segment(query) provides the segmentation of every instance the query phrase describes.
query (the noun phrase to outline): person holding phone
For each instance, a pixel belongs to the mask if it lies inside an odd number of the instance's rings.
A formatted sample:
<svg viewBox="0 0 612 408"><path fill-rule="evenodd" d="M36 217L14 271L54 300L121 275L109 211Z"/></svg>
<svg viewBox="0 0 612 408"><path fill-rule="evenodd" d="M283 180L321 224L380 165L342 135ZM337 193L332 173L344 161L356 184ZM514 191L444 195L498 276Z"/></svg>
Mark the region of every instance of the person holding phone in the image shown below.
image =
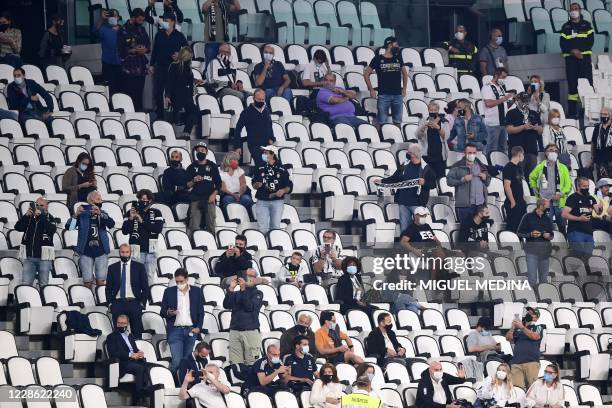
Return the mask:
<svg viewBox="0 0 612 408"><path fill-rule="evenodd" d="M235 238L234 244L229 244L227 250L219 257L214 270L215 275L222 278L222 286L225 287L229 286L233 280L239 276L243 276L252 266L252 255L246 250L247 242L247 237L239 233Z"/></svg>
<svg viewBox="0 0 612 408"><path fill-rule="evenodd" d="M212 407L219 408L226 407L226 403L223 396L230 393L230 384L225 380L220 378L220 370L218 366L214 364L207 364L204 370L198 372L191 370L185 376L179 391L179 399L182 401L192 398L197 400L202 407ZM196 376L201 376L202 381L188 389L189 385L195 380Z"/></svg>
<svg viewBox="0 0 612 408"><path fill-rule="evenodd" d="M487 129L481 116L473 113L472 103L467 99L462 99L457 102L458 114L450 133L450 139L457 138L457 142L454 147L454 151L462 152L466 143L471 143L475 145L480 152L485 150L485 146L487 139Z"/></svg>
<svg viewBox="0 0 612 408"><path fill-rule="evenodd" d="M551 242L554 236L553 225L551 219L546 215L549 205L548 200L544 198L539 198L536 205L536 209L523 217L518 228L518 235L526 240L525 248L528 278L530 286L534 289L538 283L548 283L549 261L552 250Z"/></svg>
<svg viewBox="0 0 612 408"><path fill-rule="evenodd" d="M101 57L102 67L102 74L104 81L109 85L109 94L111 95L120 91L122 87L121 82L121 62L119 56L117 39L120 28L119 21L120 17L117 9L102 9L101 13L101 17L92 29L92 34L96 36L100 41L102 53Z"/></svg>
<svg viewBox="0 0 612 408"><path fill-rule="evenodd" d="M562 217L568 221L567 234L567 239L571 249L575 251L577 255L587 258L592 254L594 247L592 216L593 210L600 214L604 209L589 192L589 180L585 177L578 177L575 182L576 192L569 196L562 211Z"/></svg>
<svg viewBox="0 0 612 408"><path fill-rule="evenodd" d="M266 349L266 355L256 361L250 368L246 379L242 386L242 394L246 397L249 392L261 392L267 394L270 398L278 391L290 391L289 387L287 387L285 378L291 375L291 366L283 365L280 356L280 350L278 344L269 344Z"/></svg>
<svg viewBox="0 0 612 408"><path fill-rule="evenodd" d="M511 367L512 381L514 385L526 389L537 379L540 366L540 346L544 331L543 327L537 324L540 314L539 310L529 307L525 307L526 313L522 320L516 317L512 322L511 329L506 332L506 340L515 344L513 356L509 363Z"/></svg>
<svg viewBox="0 0 612 408"><path fill-rule="evenodd" d="M505 79L508 75L507 69L502 66L496 68L492 71L493 77L490 83L483 86L481 92L485 108L484 113L484 122L487 129L486 154L496 151L507 152L508 136L504 125L506 121L506 114L512 102L513 94L505 89Z"/></svg>
<svg viewBox="0 0 612 408"><path fill-rule="evenodd" d="M337 235L334 230L326 230L323 234L322 241L324 242L319 246L318 246L311 260L315 274L321 274L322 283L326 286L336 282L339 277L343 274L341 267L343 258L340 247L335 244Z"/></svg>
<svg viewBox="0 0 612 408"><path fill-rule="evenodd" d="M457 377L443 372L442 365L439 361L432 361L428 369L422 372L417 391L416 402L416 406L424 408L461 408L461 404L455 400L449 386L465 383L465 372L462 366L457 369Z"/></svg>
<svg viewBox="0 0 612 408"><path fill-rule="evenodd" d="M416 131L416 135L422 148L425 162L429 165L438 179L445 176L446 160L448 156L448 147L447 140L450 136L451 130L444 114L440 114L440 107L436 101L431 101L428 105L429 116L421 119L421 123Z"/></svg>
<svg viewBox="0 0 612 408"><path fill-rule="evenodd" d="M85 202L89 194L97 189L97 182L95 177L93 161L89 153L85 152L81 152L78 156L72 167L66 170L62 179L62 192L67 193L67 205L71 214L74 213L74 205L78 202Z"/></svg>
<svg viewBox="0 0 612 408"><path fill-rule="evenodd" d="M286 283L302 288L304 285L305 275L311 274L307 265L302 262L303 258L301 252L293 252L291 256L279 270L276 274L275 284L278 287Z"/></svg>
<svg viewBox="0 0 612 408"><path fill-rule="evenodd" d="M319 378L315 380L310 393L309 403L316 408L340 408L340 404L344 386L340 382L337 373L335 365L330 363L326 363L319 369Z"/></svg>

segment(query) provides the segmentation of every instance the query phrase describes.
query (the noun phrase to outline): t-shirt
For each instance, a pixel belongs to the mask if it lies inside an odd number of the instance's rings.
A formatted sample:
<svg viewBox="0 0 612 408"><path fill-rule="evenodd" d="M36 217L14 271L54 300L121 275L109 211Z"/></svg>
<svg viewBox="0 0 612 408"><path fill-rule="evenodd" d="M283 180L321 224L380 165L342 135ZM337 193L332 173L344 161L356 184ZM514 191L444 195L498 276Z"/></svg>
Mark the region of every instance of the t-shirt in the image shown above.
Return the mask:
<svg viewBox="0 0 612 408"><path fill-rule="evenodd" d="M350 117L355 116L355 107L352 102L348 101L338 104L333 104L329 103L330 98L334 96L339 97L343 97L342 95L335 93L330 90L326 88L321 88L318 93L316 98L317 102L317 106L322 110L330 114L330 119L335 119L339 117Z"/></svg>
<svg viewBox="0 0 612 408"><path fill-rule="evenodd" d="M595 198L590 195L584 195L577 193L573 193L568 198L564 206L571 208L570 214L575 216L588 215L592 215L593 207L596 203ZM592 221L584 222L568 221L568 225L567 232L581 232L592 236L593 230Z"/></svg>
<svg viewBox="0 0 612 408"><path fill-rule="evenodd" d="M543 334L543 330L542 326L532 323L525 326L530 330L539 334L540 336L540 340L530 340L523 331L518 329L514 331L514 346L513 357L510 364L521 364L529 362L535 362L539 361L540 353L540 345Z"/></svg>
<svg viewBox="0 0 612 408"><path fill-rule="evenodd" d="M214 385L205 383L204 381L196 384L187 391L191 398L197 399L200 404L205 407L212 407L219 408L226 407L225 401L221 393L217 389ZM223 380L218 381L229 388L231 386L227 381Z"/></svg>
<svg viewBox="0 0 612 408"><path fill-rule="evenodd" d="M273 365L269 363L267 357L262 357L254 363L251 367L248 375L244 385L246 387L255 387L261 385L258 377L258 373L263 373L267 376L274 372L278 368L280 367L280 364ZM277 377L274 381L268 384L276 384L280 382L280 378Z"/></svg>
<svg viewBox="0 0 612 408"><path fill-rule="evenodd" d="M401 235L408 237L411 243L415 243L434 242L435 235L432 229L429 224L418 224L413 222L409 226Z"/></svg>
<svg viewBox="0 0 612 408"><path fill-rule="evenodd" d="M194 161L186 170L188 178L188 180L193 180L196 176L200 176L204 178L203 181L195 182L191 193L191 197L192 201L197 201L207 199L214 190L219 190L221 180L218 167L215 163L208 161L204 164Z"/></svg>
<svg viewBox="0 0 612 408"><path fill-rule="evenodd" d="M505 124L500 122L500 118L499 105L489 108L485 106L484 113L484 121L486 126L501 126ZM503 97L506 93L503 88L492 83L486 85L482 87L481 93L483 101L486 100L497 100L498 98L493 91L492 87L495 86L498 92L499 98ZM508 111L507 110L507 104L505 101L503 104L504 112Z"/></svg>
<svg viewBox="0 0 612 408"><path fill-rule="evenodd" d="M480 50L478 61L487 61L487 68L486 72L482 72L483 75L493 75L495 68L499 67L503 65L507 64L508 57L505 48L501 46L495 48L489 45L487 45Z"/></svg>
<svg viewBox="0 0 612 408"><path fill-rule="evenodd" d="M88 236L87 242L85 248L84 255L93 258L100 256L104 254L104 250L100 239L99 230L99 219L97 215L92 215L90 219L89 227Z"/></svg>
<svg viewBox="0 0 612 408"><path fill-rule="evenodd" d="M526 154L538 154L538 142L539 136L536 130L530 129L532 130L526 130L512 135L508 134L508 149L510 150L515 146L522 146ZM530 123L534 125L541 125L540 113L530 110L526 119L522 112L517 109L512 109L506 115L506 125L520 126L526 123Z"/></svg>
<svg viewBox="0 0 612 408"><path fill-rule="evenodd" d="M231 175L227 172L223 171L219 173L222 181L225 185L228 191L235 193L239 192L240 188L240 177L246 173L240 168L234 169L233 175Z"/></svg>
<svg viewBox="0 0 612 408"><path fill-rule="evenodd" d="M460 233L460 241L465 242L477 242L484 241L488 242L488 234L489 226L488 222L482 221L478 224L476 224L472 216L467 219L461 224Z"/></svg>
<svg viewBox="0 0 612 408"><path fill-rule="evenodd" d="M283 365L291 367L291 376L301 378L306 378L314 380L314 373L317 369L316 362L313 357L309 355L305 355L304 358L299 358L294 354L287 356Z"/></svg>
<svg viewBox="0 0 612 408"><path fill-rule="evenodd" d="M466 339L466 343L468 351L472 347L477 347L488 346L496 344L496 340L491 336L484 336L479 332L473 329L468 335ZM494 351L484 351L479 353L478 360L482 362L486 361L487 356Z"/></svg>
<svg viewBox="0 0 612 408"><path fill-rule="evenodd" d="M518 203L524 202L524 195L523 184L522 182L524 178L523 169L519 166L511 162L507 162L509 163L504 167L503 172L503 180L510 180L510 186L514 200Z"/></svg>
<svg viewBox="0 0 612 408"><path fill-rule="evenodd" d="M403 60L400 53L389 58L379 54L372 59L369 66L376 71L378 79L378 93L381 95L401 95L402 89L402 74Z"/></svg>
<svg viewBox="0 0 612 408"><path fill-rule="evenodd" d="M286 74L284 66L281 62L277 61L273 61L268 68L265 79L260 88L267 89L276 89L280 87L284 81L283 76ZM253 70L253 76L256 77L260 75L264 68L264 64L263 62L256 65Z"/></svg>
<svg viewBox="0 0 612 408"><path fill-rule="evenodd" d="M323 80L324 76L328 73L327 64L317 64L312 60L305 68L302 74L302 80L308 79L315 82L319 82Z"/></svg>

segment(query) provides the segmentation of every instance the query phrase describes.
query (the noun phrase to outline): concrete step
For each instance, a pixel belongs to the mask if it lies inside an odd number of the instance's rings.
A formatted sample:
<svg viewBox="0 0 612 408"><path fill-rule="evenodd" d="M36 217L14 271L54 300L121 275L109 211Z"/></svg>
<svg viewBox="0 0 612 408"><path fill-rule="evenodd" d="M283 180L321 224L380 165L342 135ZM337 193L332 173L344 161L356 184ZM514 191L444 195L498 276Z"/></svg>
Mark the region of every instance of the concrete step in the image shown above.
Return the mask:
<svg viewBox="0 0 612 408"><path fill-rule="evenodd" d="M140 405L132 405L132 401L131 394L126 390L121 390L115 391L105 392L105 397L107 406L116 408L129 407L134 407L147 406L141 402Z"/></svg>
<svg viewBox="0 0 612 408"><path fill-rule="evenodd" d="M22 351L19 351L19 355L22 357L33 360L37 359L41 357L52 357L56 359L60 358L61 354L60 350L26 350Z"/></svg>
<svg viewBox="0 0 612 408"><path fill-rule="evenodd" d="M9 331L15 333L16 329L16 325L15 321L4 321L0 322L0 331Z"/></svg>
<svg viewBox="0 0 612 408"><path fill-rule="evenodd" d="M79 377L77 378L63 378L65 384L72 385L73 385L96 384L100 386L104 386L104 379L100 377L86 378L88 377Z"/></svg>

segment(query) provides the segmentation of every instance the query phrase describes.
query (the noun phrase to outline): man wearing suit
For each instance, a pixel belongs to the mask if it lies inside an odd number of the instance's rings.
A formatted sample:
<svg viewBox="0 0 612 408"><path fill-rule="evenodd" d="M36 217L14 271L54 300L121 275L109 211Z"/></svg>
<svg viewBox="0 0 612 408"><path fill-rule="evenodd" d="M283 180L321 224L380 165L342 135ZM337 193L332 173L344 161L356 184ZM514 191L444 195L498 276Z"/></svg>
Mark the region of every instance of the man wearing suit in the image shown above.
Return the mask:
<svg viewBox="0 0 612 408"><path fill-rule="evenodd" d="M450 390L449 386L453 385L465 383L465 372L461 366L458 370L458 377L453 376L442 371L442 364L438 361L433 361L428 369L423 371L417 390L416 402L416 406L424 408L459 408L462 406L453 399L453 395Z"/></svg>
<svg viewBox="0 0 612 408"><path fill-rule="evenodd" d="M143 351L140 351L137 346L133 335L127 331L129 320L128 315L122 314L117 317L115 327L115 331L108 335L106 341L106 347L107 353L110 359L119 359L119 376L121 377L126 374L132 374L135 378L134 387L132 391L132 405L138 405L139 398L142 397L146 384L146 362Z"/></svg>
<svg viewBox="0 0 612 408"><path fill-rule="evenodd" d="M170 287L165 290L162 300L160 315L166 318L168 336L167 340L170 347L172 358L170 369L173 373L178 368L181 360L190 356L193 350L196 339L199 335L203 324L204 312L203 296L201 290L195 287L190 287L187 282L187 272L185 268L180 268L175 271L175 277L176 287Z"/></svg>
<svg viewBox="0 0 612 408"><path fill-rule="evenodd" d="M380 313L377 318L378 327L370 332L366 340L367 354L376 356L378 365L382 367L384 366L387 359L404 359L406 351L399 343L397 340L396 335L392 329L393 325L392 316L388 313Z"/></svg>
<svg viewBox="0 0 612 408"><path fill-rule="evenodd" d="M128 316L131 324L131 331L136 339L141 339L142 331L142 310L149 296L149 289L146 272L143 264L135 261L131 260L131 247L127 244L122 244L119 249L120 261L109 266L105 290L107 302L110 304L111 313L115 321L119 315L124 314Z"/></svg>
<svg viewBox="0 0 612 408"><path fill-rule="evenodd" d="M197 374L194 376L194 382L190 383L190 387L201 382L201 376L196 373L201 373L209 363L210 345L206 342L202 341L195 346L195 350L187 357L180 362L178 369L178 375L179 383L182 384L185 377L188 372L193 371Z"/></svg>

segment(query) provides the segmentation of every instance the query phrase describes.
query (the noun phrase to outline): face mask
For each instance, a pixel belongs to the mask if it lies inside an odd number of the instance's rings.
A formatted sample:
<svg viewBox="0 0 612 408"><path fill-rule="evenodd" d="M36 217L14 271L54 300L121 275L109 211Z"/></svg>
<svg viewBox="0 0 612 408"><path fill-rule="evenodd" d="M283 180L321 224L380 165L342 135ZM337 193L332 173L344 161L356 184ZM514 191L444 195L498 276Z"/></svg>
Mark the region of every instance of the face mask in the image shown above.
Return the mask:
<svg viewBox="0 0 612 408"><path fill-rule="evenodd" d="M180 167L181 163L181 161L177 160L171 160L169 163L171 167Z"/></svg>
<svg viewBox="0 0 612 408"><path fill-rule="evenodd" d="M337 325L337 323L335 322L331 322L330 325L330 330L335 330Z"/></svg>
<svg viewBox="0 0 612 408"><path fill-rule="evenodd" d="M458 112L458 116L462 116L461 117L465 116L465 110L459 110Z"/></svg>
<svg viewBox="0 0 612 408"><path fill-rule="evenodd" d="M329 374L325 374L321 376L322 381L325 383L330 383L332 380L333 379L333 375Z"/></svg>
<svg viewBox="0 0 612 408"><path fill-rule="evenodd" d="M393 47L392 50L392 54L395 56L399 55L400 51L400 48L398 47Z"/></svg>
<svg viewBox="0 0 612 408"><path fill-rule="evenodd" d="M187 286L187 284L185 283L181 283L183 284L178 284L176 285L179 290L184 290Z"/></svg>
<svg viewBox="0 0 612 408"><path fill-rule="evenodd" d="M115 330L120 333L125 333L127 329L127 327L116 327L116 329Z"/></svg>
<svg viewBox="0 0 612 408"><path fill-rule="evenodd" d="M570 17L573 19L578 19L580 16L580 11L575 10L571 10L573 11L570 11Z"/></svg>
<svg viewBox="0 0 612 408"><path fill-rule="evenodd" d="M436 381L440 381L443 377L443 372L441 371L437 371L433 373L433 377Z"/></svg>
<svg viewBox="0 0 612 408"><path fill-rule="evenodd" d="M94 203L93 205L94 205L100 209L102 208L102 202L98 203Z"/></svg>
<svg viewBox="0 0 612 408"><path fill-rule="evenodd" d="M536 82L532 83L531 82L531 87L533 87L533 89L537 91L538 89L539 91L540 84Z"/></svg>
<svg viewBox="0 0 612 408"><path fill-rule="evenodd" d="M353 265L349 265L348 267L347 265L347 273L348 273L353 275L357 273L357 266Z"/></svg>
<svg viewBox="0 0 612 408"><path fill-rule="evenodd" d="M281 359L277 357L273 357L272 359L271 357L271 363L274 365L281 364Z"/></svg>
<svg viewBox="0 0 612 408"><path fill-rule="evenodd" d="M504 371L497 371L496 375L497 379L504 381L507 377L507 373Z"/></svg>
<svg viewBox="0 0 612 408"><path fill-rule="evenodd" d="M585 189L580 189L581 194L584 195L588 195L589 193L589 189L587 188L583 188Z"/></svg>
<svg viewBox="0 0 612 408"><path fill-rule="evenodd" d="M481 219L484 223L486 223L490 220L490 216L482 216Z"/></svg>
<svg viewBox="0 0 612 408"><path fill-rule="evenodd" d="M264 153L263 152L262 156L261 156L263 161L267 163L268 161L268 154Z"/></svg>
<svg viewBox="0 0 612 408"><path fill-rule="evenodd" d="M546 154L547 159L552 162L556 162L558 157L558 154L555 152L550 152Z"/></svg>
<svg viewBox="0 0 612 408"><path fill-rule="evenodd" d="M503 38L504 37L500 36L496 38L496 43L497 45L501 45L503 42Z"/></svg>
<svg viewBox="0 0 612 408"><path fill-rule="evenodd" d="M229 164L229 167L234 170L238 168L238 162L235 160L231 160Z"/></svg>
<svg viewBox="0 0 612 408"><path fill-rule="evenodd" d="M261 101L254 101L254 106L259 109L263 108L265 104L265 102Z"/></svg>
<svg viewBox="0 0 612 408"><path fill-rule="evenodd" d="M465 33L463 32L457 32L455 33L455 37L458 41L462 41L465 37Z"/></svg>
<svg viewBox="0 0 612 408"><path fill-rule="evenodd" d="M308 354L309 352L309 346L307 345L308 346L303 346L302 349L302 353L304 354Z"/></svg>
<svg viewBox="0 0 612 408"><path fill-rule="evenodd" d="M484 336L489 336L492 334L488 331L484 330L482 332L481 330L481 335Z"/></svg>
<svg viewBox="0 0 612 408"><path fill-rule="evenodd" d="M308 327L306 326L301 325L297 325L297 331L301 333L306 333L308 329Z"/></svg>
<svg viewBox="0 0 612 408"><path fill-rule="evenodd" d="M14 77L14 82L18 85L19 85L23 84L24 80L24 78L22 77L16 77L15 79Z"/></svg>
<svg viewBox="0 0 612 408"><path fill-rule="evenodd" d="M434 112L430 112L429 114L429 118L432 119L432 120L437 118L438 114L439 113Z"/></svg>
<svg viewBox="0 0 612 408"><path fill-rule="evenodd" d="M9 28L9 24L0 24L0 32L4 32Z"/></svg>
<svg viewBox="0 0 612 408"><path fill-rule="evenodd" d="M610 117L603 117L602 115L601 119L601 123L606 124L610 121Z"/></svg>
<svg viewBox="0 0 612 408"><path fill-rule="evenodd" d="M121 262L125 263L129 261L130 259L130 257L128 256L120 256L120 258Z"/></svg>
<svg viewBox="0 0 612 408"><path fill-rule="evenodd" d="M368 373L367 376L370 382L372 381L375 375L374 373Z"/></svg>
<svg viewBox="0 0 612 408"><path fill-rule="evenodd" d="M195 156L198 161L204 161L206 158L206 154L202 152L196 152Z"/></svg>
<svg viewBox="0 0 612 408"><path fill-rule="evenodd" d="M553 375L549 373L544 373L544 374L543 378L545 382L550 383L554 380L554 375Z"/></svg>
<svg viewBox="0 0 612 408"><path fill-rule="evenodd" d="M160 24L160 28L164 30L168 29L170 25L169 23L165 21L161 21Z"/></svg>
<svg viewBox="0 0 612 408"><path fill-rule="evenodd" d="M469 162L474 162L476 158L476 154L472 153L468 154L467 153L466 157Z"/></svg>
<svg viewBox="0 0 612 408"><path fill-rule="evenodd" d="M113 26L117 25L118 21L117 17L109 17L108 20L108 24L112 26Z"/></svg>
<svg viewBox="0 0 612 408"><path fill-rule="evenodd" d="M150 203L148 202L139 201L138 204L138 208L139 212L143 212L145 209Z"/></svg>
<svg viewBox="0 0 612 408"><path fill-rule="evenodd" d="M504 86L505 84L505 80L503 79L498 79L497 82L499 86Z"/></svg>
<svg viewBox="0 0 612 408"><path fill-rule="evenodd" d="M559 117L555 117L551 119L551 124L557 126L560 124L560 119Z"/></svg>
<svg viewBox="0 0 612 408"><path fill-rule="evenodd" d="M86 171L88 169L88 165L84 164L80 164L80 166L79 167L82 172Z"/></svg>
<svg viewBox="0 0 612 408"><path fill-rule="evenodd" d="M268 53L264 53L263 56L264 60L267 61L271 61L273 60L274 54Z"/></svg>
<svg viewBox="0 0 612 408"><path fill-rule="evenodd" d="M385 325L384 327L386 331L388 331L392 330L393 326L393 324L387 324L389 325Z"/></svg>

